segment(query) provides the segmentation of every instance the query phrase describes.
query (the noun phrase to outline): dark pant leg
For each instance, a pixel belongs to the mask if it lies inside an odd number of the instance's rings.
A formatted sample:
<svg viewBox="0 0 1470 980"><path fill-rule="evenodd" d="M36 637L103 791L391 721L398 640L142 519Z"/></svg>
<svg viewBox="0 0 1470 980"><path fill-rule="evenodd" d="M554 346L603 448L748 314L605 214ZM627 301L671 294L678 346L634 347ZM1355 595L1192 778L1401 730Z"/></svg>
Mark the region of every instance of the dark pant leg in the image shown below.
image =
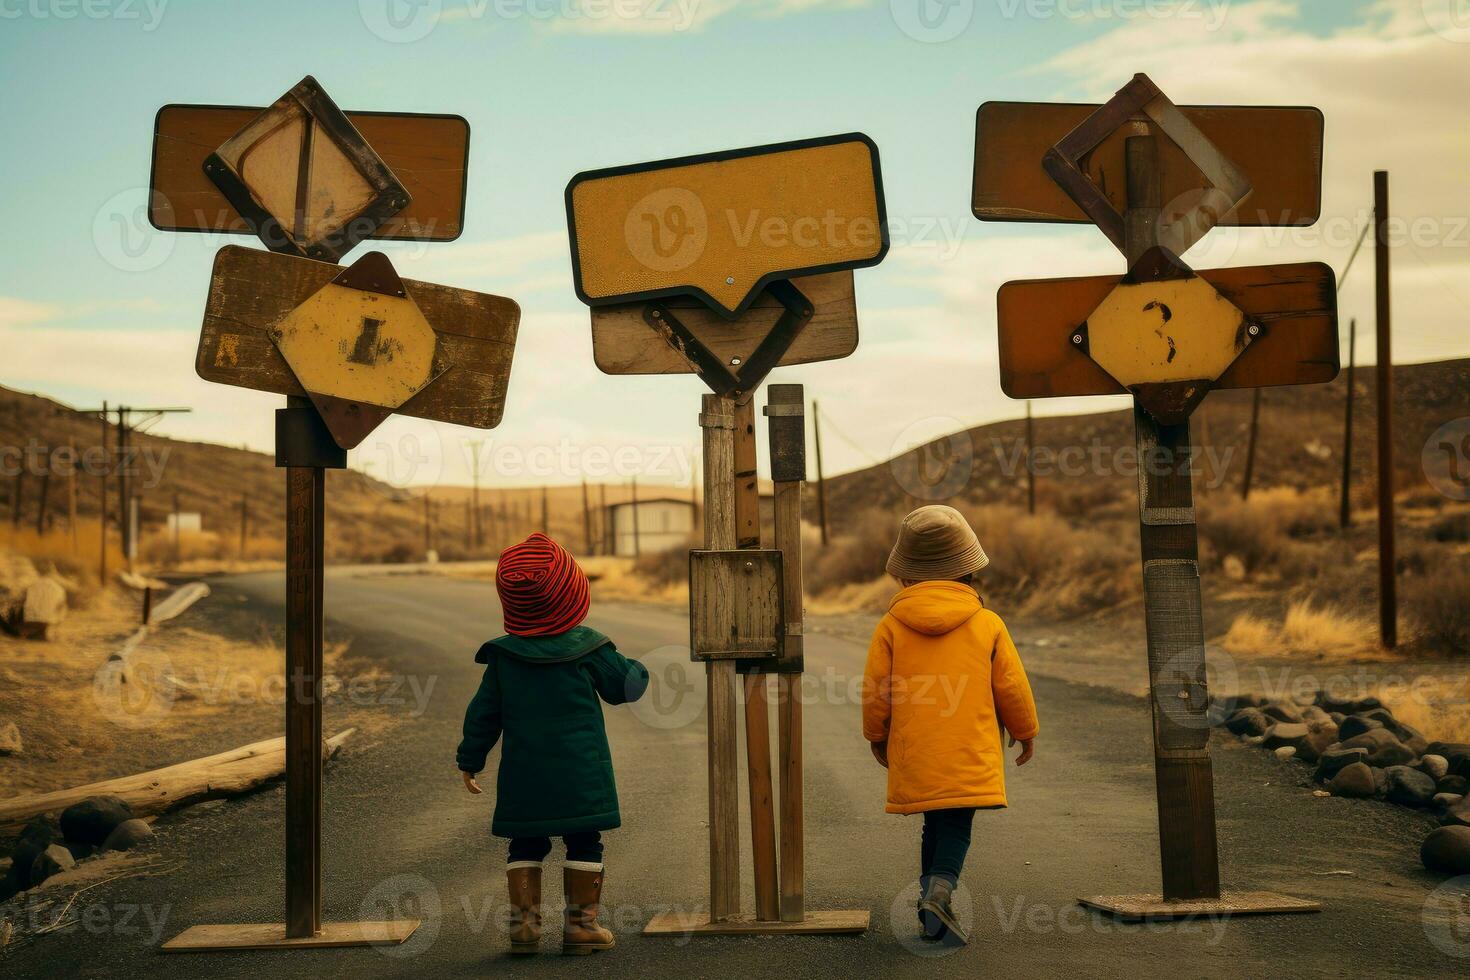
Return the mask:
<svg viewBox="0 0 1470 980"><path fill-rule="evenodd" d="M929 874L945 877L953 883L958 881L971 840L971 832L975 810L970 808L958 808L926 812L926 835L933 840L932 858L926 870Z"/></svg>
<svg viewBox="0 0 1470 980"><path fill-rule="evenodd" d="M600 833L596 831L585 832L566 835L563 839L566 849L566 860L571 861L594 863L602 863L604 850Z"/></svg>
<svg viewBox="0 0 1470 980"><path fill-rule="evenodd" d="M938 831L935 825L934 814L940 811L929 811L922 814L923 820L921 839L921 882L925 882L932 871L935 856L935 850Z"/></svg>
<svg viewBox="0 0 1470 980"><path fill-rule="evenodd" d="M512 863L517 862L542 862L551 850L551 840L546 837L528 837L526 838L512 838L509 845L508 861Z"/></svg>

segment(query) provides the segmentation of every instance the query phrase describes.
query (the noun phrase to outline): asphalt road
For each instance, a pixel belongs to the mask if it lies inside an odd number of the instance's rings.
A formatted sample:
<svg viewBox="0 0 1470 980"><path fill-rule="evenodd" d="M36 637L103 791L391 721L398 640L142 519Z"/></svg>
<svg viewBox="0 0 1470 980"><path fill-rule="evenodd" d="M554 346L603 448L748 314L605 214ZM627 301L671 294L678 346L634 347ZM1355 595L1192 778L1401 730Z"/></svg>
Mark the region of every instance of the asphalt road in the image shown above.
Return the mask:
<svg viewBox="0 0 1470 980"><path fill-rule="evenodd" d="M681 648L688 624L669 612L630 606L598 607L589 621L651 667L656 683L644 705L606 710L626 825L608 835L606 908L621 945L593 960L557 957L554 930L541 957L511 960L498 918L505 900L503 843L488 835L494 790L473 798L462 789L453 758L463 710L480 677L472 656L480 641L498 632L498 608L490 584L425 576L356 576L344 571L328 575L328 626L402 682L374 708L397 716L385 733L356 742L327 771L325 797L325 915L338 920L417 914L425 923L409 943L397 948L163 955L157 944L192 924L279 921L283 898L281 789L168 817L158 823L160 852L178 871L108 884L81 897L91 923L0 957L4 977L496 976L785 977L932 976L942 970L997 977L1446 976L1464 971L1470 955L1466 916L1434 946L1424 924L1427 899L1433 933L1436 881L1415 860L1428 819L1384 804L1313 798L1303 768L1235 744L1218 743L1214 757L1226 887L1268 888L1324 902L1324 914L1129 927L1077 909L1076 895L1151 891L1158 879L1151 756L1145 702L1052 678L1033 677L1044 728L1034 763L1010 773L1011 810L979 814L963 884L973 921L971 945L938 963L916 938L912 910L919 821L882 813L884 778L860 736L855 692L865 649L819 632L807 639L807 891L809 908L870 908L873 927L862 937L652 939L637 934L649 917L667 908L699 908L707 892L703 683ZM217 593L241 592L266 616L280 616L278 574L220 580Z"/></svg>

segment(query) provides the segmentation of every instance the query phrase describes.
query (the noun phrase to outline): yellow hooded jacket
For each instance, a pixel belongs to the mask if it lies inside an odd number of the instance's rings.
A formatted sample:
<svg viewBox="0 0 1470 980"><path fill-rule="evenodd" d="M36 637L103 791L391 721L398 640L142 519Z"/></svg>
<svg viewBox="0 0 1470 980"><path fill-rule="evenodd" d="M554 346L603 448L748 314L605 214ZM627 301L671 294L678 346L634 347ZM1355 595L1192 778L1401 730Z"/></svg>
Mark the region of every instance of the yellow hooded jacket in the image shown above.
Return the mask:
<svg viewBox="0 0 1470 980"><path fill-rule="evenodd" d="M953 581L923 581L899 591L875 631L868 651L863 690L863 731L867 741L888 743L887 812L907 814L947 808L990 808L1006 806L1002 727L1017 739L1035 738L1039 729L1034 700L1019 655L1000 617L986 608L972 587Z"/></svg>

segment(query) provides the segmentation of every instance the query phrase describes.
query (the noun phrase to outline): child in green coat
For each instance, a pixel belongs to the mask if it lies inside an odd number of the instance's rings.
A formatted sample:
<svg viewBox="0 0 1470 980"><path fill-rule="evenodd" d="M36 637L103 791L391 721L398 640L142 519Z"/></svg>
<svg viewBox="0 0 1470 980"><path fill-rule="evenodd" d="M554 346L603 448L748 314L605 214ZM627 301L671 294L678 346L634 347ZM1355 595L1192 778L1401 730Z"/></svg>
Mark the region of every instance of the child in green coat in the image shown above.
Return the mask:
<svg viewBox="0 0 1470 980"><path fill-rule="evenodd" d="M508 634L482 645L475 661L487 665L480 686L467 709L456 762L469 793L482 793L475 777L484 769L489 751L503 738L491 833L510 839L507 872L511 904L511 951L518 954L536 953L540 940L541 869L555 835L565 844L564 891L567 906L562 951L580 955L614 947L614 935L597 921L603 877L601 832L620 826L618 800L600 701L615 705L640 699L650 679L645 667L622 656L607 637L581 624L590 606L588 579L569 554L547 536L537 533L502 553L495 578Z"/></svg>

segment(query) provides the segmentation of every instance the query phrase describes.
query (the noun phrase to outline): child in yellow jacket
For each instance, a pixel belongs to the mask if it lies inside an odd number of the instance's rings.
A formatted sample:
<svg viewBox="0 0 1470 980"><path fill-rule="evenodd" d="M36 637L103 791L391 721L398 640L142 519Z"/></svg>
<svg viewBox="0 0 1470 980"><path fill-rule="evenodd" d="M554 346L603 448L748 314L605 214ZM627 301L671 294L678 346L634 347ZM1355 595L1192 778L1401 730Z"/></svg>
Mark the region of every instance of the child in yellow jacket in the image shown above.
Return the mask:
<svg viewBox="0 0 1470 980"><path fill-rule="evenodd" d="M904 584L875 630L868 653L863 690L863 731L878 762L888 770L886 812L923 815L919 916L926 938L966 942L949 905L968 849L975 810L1005 807L1003 728L1022 749L1015 764L1029 762L1039 729L1035 704L1020 658L1002 620L984 606L974 586L974 575L989 562L969 522L952 507L933 505L919 508L904 517L886 569Z"/></svg>

